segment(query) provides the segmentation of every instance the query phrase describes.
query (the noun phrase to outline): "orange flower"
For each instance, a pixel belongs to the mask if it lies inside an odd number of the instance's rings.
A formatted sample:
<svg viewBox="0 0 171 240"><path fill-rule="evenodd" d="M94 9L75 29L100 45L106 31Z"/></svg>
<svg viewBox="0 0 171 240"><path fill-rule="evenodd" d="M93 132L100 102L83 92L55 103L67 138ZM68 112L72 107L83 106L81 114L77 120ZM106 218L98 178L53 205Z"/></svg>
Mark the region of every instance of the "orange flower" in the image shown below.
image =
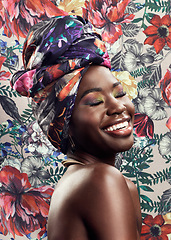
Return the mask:
<svg viewBox="0 0 171 240"><path fill-rule="evenodd" d="M29 0L19 0L21 1L15 0L0 0L0 27L4 27L4 32L9 38L13 34L17 36L17 38L21 37L25 38L31 26L42 20L44 20L50 17L61 15L68 15L68 14L58 8L49 0L35 0L37 1Z"/></svg>
<svg viewBox="0 0 171 240"><path fill-rule="evenodd" d="M119 39L119 37L123 34L122 32L122 28L121 23L127 23L131 22L134 18L135 15L125 13L126 6L129 4L130 0L124 0L120 1L114 0L105 0L101 1L91 0L87 1L87 0L85 2L85 8L83 8L83 16L84 18L89 20L96 28L102 29L102 39L107 42L111 44L112 44Z"/></svg>
<svg viewBox="0 0 171 240"><path fill-rule="evenodd" d="M156 51L156 53L158 53L162 50L166 43L171 49L171 18L169 15L165 15L161 19L159 15L154 15L150 22L153 26L150 26L148 27L143 31L148 37L145 39L144 44L154 45L154 47Z"/></svg>
<svg viewBox="0 0 171 240"><path fill-rule="evenodd" d="M167 68L167 71L163 78L159 81L159 86L161 89L162 93L162 97L167 104L171 107L171 70L170 72Z"/></svg>
<svg viewBox="0 0 171 240"><path fill-rule="evenodd" d="M5 80L9 78L11 74L10 72L0 71L0 80ZM6 57L0 55L0 70L2 66L6 59Z"/></svg>
<svg viewBox="0 0 171 240"><path fill-rule="evenodd" d="M146 224L142 226L141 236L141 240L168 240L167 234L170 234L171 232L171 224L165 224L165 221L162 215L158 215L153 219L154 218L150 215L147 215L143 221L144 224Z"/></svg>
<svg viewBox="0 0 171 240"><path fill-rule="evenodd" d="M8 233L12 233L14 238L16 234L20 236L27 235L36 230L40 229L40 232L38 234L38 240L46 231L46 222L48 215L50 200L53 191L52 187L48 186L42 186L38 188L33 188L30 183L28 179L28 175L26 173L22 173L17 169L11 166L4 166L0 172L0 181L1 185L0 200L1 211L0 212L0 220L2 220L0 226L0 231L5 235Z"/></svg>

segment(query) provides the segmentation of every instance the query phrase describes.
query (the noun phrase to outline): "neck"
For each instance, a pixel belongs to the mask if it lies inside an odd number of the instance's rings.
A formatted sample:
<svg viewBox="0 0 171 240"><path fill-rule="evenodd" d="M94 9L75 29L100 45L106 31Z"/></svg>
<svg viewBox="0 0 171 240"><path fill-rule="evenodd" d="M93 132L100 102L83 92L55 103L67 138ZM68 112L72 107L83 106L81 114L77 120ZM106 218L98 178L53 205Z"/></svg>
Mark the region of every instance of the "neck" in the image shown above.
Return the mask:
<svg viewBox="0 0 171 240"><path fill-rule="evenodd" d="M68 158L69 158L79 161L79 162L85 164L83 165L91 164L100 163L104 163L114 166L115 164L115 155L102 157L98 157L94 155L92 155L86 152L83 152L79 150L78 150L73 153L69 153L67 154Z"/></svg>

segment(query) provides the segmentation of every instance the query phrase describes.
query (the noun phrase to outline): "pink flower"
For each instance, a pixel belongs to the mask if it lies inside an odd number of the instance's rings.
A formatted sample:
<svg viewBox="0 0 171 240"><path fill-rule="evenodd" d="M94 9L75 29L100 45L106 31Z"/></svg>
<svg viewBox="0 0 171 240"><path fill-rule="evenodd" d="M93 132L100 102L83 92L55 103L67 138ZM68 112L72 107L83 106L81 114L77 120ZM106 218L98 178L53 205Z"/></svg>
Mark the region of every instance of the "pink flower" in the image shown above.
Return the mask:
<svg viewBox="0 0 171 240"><path fill-rule="evenodd" d="M134 124L135 132L138 137L143 137L147 136L152 139L153 137L154 130L154 126L153 122L146 114L136 113L134 119Z"/></svg>
<svg viewBox="0 0 171 240"><path fill-rule="evenodd" d="M119 39L118 38L124 33L122 33L122 29L120 23L128 23L133 20L134 16L133 14L124 14L126 6L127 6L130 1L131 0L123 0L119 1L115 0L105 0L101 1L91 0L89 2L85 0L85 8L83 8L83 16L84 18L89 20L96 28L103 29L102 35L102 39L107 42L111 44L112 44Z"/></svg>
<svg viewBox="0 0 171 240"><path fill-rule="evenodd" d="M167 71L164 77L160 80L159 85L159 86L161 89L162 93L162 97L166 103L170 106L171 106L171 71L167 70Z"/></svg>
<svg viewBox="0 0 171 240"><path fill-rule="evenodd" d="M49 0L38 0L34 1L30 0L4 0L6 1L0 0L0 27L4 27L4 32L9 38L13 34L17 36L17 38L21 37L25 38L31 26L42 20L45 20L46 18L61 15L68 15L68 14L58 8Z"/></svg>
<svg viewBox="0 0 171 240"><path fill-rule="evenodd" d="M2 219L0 229L5 235L7 232L12 233L15 238L15 234L21 236L26 235L36 230L41 229L38 235L38 238L45 233L46 229L46 220L48 215L49 205L50 198L54 190L49 186L44 186L37 188L32 188L30 182L28 181L28 177L26 173L22 173L17 169L13 167L9 166L4 166L0 172L0 182L2 185L0 195L0 204L1 208L0 217Z"/></svg>
<svg viewBox="0 0 171 240"><path fill-rule="evenodd" d="M14 89L22 95L24 96L28 96L30 88L31 89L33 85L33 76L36 71L36 69L34 69L29 71L28 71L21 75L15 83L13 87Z"/></svg>

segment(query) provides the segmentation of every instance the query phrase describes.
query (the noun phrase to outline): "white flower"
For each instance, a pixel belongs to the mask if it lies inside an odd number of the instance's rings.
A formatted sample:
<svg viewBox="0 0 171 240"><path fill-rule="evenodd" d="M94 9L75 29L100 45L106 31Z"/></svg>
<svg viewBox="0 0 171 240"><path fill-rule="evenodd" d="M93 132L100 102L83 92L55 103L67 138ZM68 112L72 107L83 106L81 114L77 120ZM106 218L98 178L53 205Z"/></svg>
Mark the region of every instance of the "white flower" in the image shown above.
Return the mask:
<svg viewBox="0 0 171 240"><path fill-rule="evenodd" d="M163 156L171 156L171 132L167 132L161 139L159 143L159 153Z"/></svg>
<svg viewBox="0 0 171 240"><path fill-rule="evenodd" d="M143 89L139 89L138 92L137 98L133 99L133 101L135 108L135 112L138 113L145 113L145 108L144 110L145 104L145 103L147 96L151 93L151 89L149 88L145 88Z"/></svg>
<svg viewBox="0 0 171 240"><path fill-rule="evenodd" d="M32 186L37 187L39 185L41 185L41 180L46 179L48 179L50 177L48 172L42 169L43 167L43 161L38 157L27 157L22 163L21 167L21 171L27 174L30 182Z"/></svg>
<svg viewBox="0 0 171 240"><path fill-rule="evenodd" d="M3 163L1 164L1 168L5 166L10 166L14 167L19 170L20 170L21 166L21 163L19 159L15 158L16 159L5 159Z"/></svg>
<svg viewBox="0 0 171 240"><path fill-rule="evenodd" d="M148 115L151 119L155 120L159 120L163 119L167 117L167 113L164 108L165 107L167 107L167 105L163 99L162 98L161 94L161 90L157 88L153 89L151 89L151 91L149 95L146 98L144 102L144 108L146 115Z"/></svg>
<svg viewBox="0 0 171 240"><path fill-rule="evenodd" d="M143 53L142 55L143 45L143 44L133 39L129 39L124 43L124 47L126 51L126 52L124 56L123 61L124 69L125 69L130 72L135 71L137 68L145 66L145 64L149 64L153 63L154 59L154 58L151 54L147 53Z"/></svg>
<svg viewBox="0 0 171 240"><path fill-rule="evenodd" d="M23 133L22 138L23 142L28 146L28 150L35 155L40 156L42 156L47 157L52 155L56 150L52 145L45 135L44 134L40 128L37 122L31 122L27 127L27 131Z"/></svg>

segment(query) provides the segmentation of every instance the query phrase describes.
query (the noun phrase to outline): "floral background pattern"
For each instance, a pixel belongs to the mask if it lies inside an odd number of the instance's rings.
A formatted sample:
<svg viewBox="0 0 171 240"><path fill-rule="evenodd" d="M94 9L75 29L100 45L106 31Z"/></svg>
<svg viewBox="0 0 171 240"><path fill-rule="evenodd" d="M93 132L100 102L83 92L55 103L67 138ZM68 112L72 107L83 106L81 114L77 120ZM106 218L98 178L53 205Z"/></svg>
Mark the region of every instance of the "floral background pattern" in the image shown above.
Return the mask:
<svg viewBox="0 0 171 240"><path fill-rule="evenodd" d="M0 239L4 240L23 239L47 239L46 227L50 200L55 185L64 173L65 169L61 163L65 156L57 151L44 136L33 116L29 100L20 96L10 87L9 80L13 73L18 69L22 68L22 48L24 40L30 27L36 23L49 17L67 14L76 14L88 18L95 28L101 35L107 46L111 58L113 75L120 81L135 105L135 112L134 135L135 139L133 147L128 151L117 155L116 167L127 177L131 179L137 186L140 198L143 219L142 240L152 240L171 239L171 132L171 0L95 0L39 0L33 1L0 0L0 125Z"/></svg>

